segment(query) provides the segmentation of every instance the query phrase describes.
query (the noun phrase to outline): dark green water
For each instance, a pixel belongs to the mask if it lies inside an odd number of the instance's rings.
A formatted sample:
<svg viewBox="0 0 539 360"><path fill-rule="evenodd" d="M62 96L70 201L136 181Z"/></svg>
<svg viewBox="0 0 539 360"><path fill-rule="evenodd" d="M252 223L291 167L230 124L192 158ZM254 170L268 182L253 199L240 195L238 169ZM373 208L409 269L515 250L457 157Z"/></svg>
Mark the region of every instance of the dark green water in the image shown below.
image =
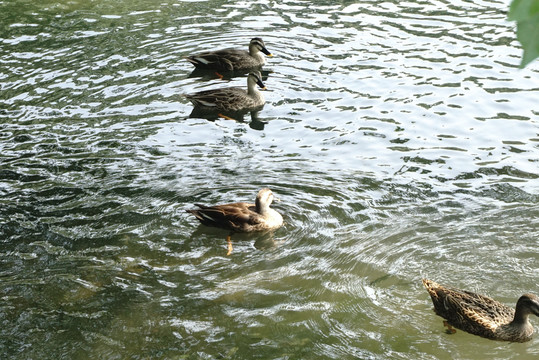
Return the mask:
<svg viewBox="0 0 539 360"><path fill-rule="evenodd" d="M539 337L526 344L500 343L465 334L446 335L420 282L422 277L485 294L512 305L523 292L538 292L539 170L538 62L519 71L520 53L513 24L505 21L507 2L423 1L419 2L229 1L79 1L63 2L10 0L0 4L0 359L14 359L535 359L539 354ZM244 48L252 36L261 36L274 57L268 59L264 110L241 121L189 118L192 108L179 94L223 86L245 86L245 78L224 79L190 76L193 67L181 58L194 52L231 46ZM234 253L226 257L226 231L201 227L184 212L196 202L209 204L254 199L257 190L269 186L282 201L273 206L285 216L286 225L271 235L233 235ZM530 319L539 329L539 318Z"/></svg>

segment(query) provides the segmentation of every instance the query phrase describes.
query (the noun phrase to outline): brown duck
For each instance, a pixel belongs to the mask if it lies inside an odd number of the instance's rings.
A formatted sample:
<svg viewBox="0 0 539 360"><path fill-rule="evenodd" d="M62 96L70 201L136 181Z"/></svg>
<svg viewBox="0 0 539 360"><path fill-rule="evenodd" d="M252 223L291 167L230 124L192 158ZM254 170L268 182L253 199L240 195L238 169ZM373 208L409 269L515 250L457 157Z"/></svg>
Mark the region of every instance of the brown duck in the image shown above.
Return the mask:
<svg viewBox="0 0 539 360"><path fill-rule="evenodd" d="M274 195L270 189L264 188L259 191L254 204L250 203L242 202L210 206L195 204L200 209L195 209L187 210L187 212L193 214L203 225L222 228L231 230L235 232L245 232L266 231L275 230L283 225L283 218L279 213L270 207L274 199ZM228 254L232 252L232 247L229 234L227 238L228 244Z"/></svg>
<svg viewBox="0 0 539 360"><path fill-rule="evenodd" d="M266 48L262 38L256 37L250 40L249 51L230 48L219 50L204 52L185 57L185 58L197 68L218 70L219 71L233 71L244 70L262 66L265 62L264 56L261 53L271 57L272 55Z"/></svg>
<svg viewBox="0 0 539 360"><path fill-rule="evenodd" d="M247 78L247 91L238 87L232 87L208 90L203 91L192 94L188 94L184 95L188 100L192 102L195 107L210 111L232 112L259 108L263 106L265 102L264 97L261 92L257 90L257 84L261 89L266 89L259 71L252 71Z"/></svg>
<svg viewBox="0 0 539 360"><path fill-rule="evenodd" d="M524 294L518 299L515 310L497 301L485 296L453 288L446 288L433 281L423 279L423 284L431 296L435 313L445 319L444 323L451 332L455 332L452 326L475 335L495 340L518 342L525 342L531 340L534 330L528 319L530 314L539 316L539 298L533 294Z"/></svg>

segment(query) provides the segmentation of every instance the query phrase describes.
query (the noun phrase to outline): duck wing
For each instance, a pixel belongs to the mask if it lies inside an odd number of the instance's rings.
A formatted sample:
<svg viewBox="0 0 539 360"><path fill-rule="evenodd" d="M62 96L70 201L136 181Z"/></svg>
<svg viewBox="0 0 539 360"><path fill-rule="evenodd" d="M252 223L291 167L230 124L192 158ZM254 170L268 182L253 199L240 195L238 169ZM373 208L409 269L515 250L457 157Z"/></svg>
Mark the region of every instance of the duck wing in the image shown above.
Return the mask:
<svg viewBox="0 0 539 360"><path fill-rule="evenodd" d="M234 110L237 106L234 104L243 104L247 98L247 92L241 88L233 87L228 88L208 90L184 96L196 106L201 106L217 109L227 109Z"/></svg>
<svg viewBox="0 0 539 360"><path fill-rule="evenodd" d="M207 206L199 204L194 204L200 208L198 209L186 211L193 214L204 225L229 229L237 231L246 231L247 228L258 224L261 222L259 214L254 210L256 209L255 204L240 202L242 203L222 204L224 205Z"/></svg>
<svg viewBox="0 0 539 360"><path fill-rule="evenodd" d="M206 52L186 57L186 59L197 67L203 68L207 68L230 71L233 71L236 65L244 59L249 56L249 53L245 51L236 49L225 49L211 52Z"/></svg>

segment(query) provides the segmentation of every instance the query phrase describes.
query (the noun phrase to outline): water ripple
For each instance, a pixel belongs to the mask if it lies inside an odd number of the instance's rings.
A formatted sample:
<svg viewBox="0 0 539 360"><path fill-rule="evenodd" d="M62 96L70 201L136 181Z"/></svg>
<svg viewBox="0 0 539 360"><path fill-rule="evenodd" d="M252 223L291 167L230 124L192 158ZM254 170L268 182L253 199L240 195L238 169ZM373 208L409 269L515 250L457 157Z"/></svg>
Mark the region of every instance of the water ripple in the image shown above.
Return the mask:
<svg viewBox="0 0 539 360"><path fill-rule="evenodd" d="M0 357L38 358L59 356L121 358L137 353L141 357L264 358L437 358L451 352L456 358L474 358L479 348L488 358L537 357L533 346L520 349L473 338L461 333L446 337L420 282L421 277L491 295L510 305L520 294L537 289L536 220L539 216L537 156L536 66L518 70L521 51L514 38L514 25L506 21L506 2L462 1L338 3L278 1L272 2L213 1L164 3L152 1L49 4L1 2L0 69L0 211L2 324ZM192 75L192 66L182 58L190 53L226 47L246 48L251 37L262 36L273 56L264 68L267 104L259 114L237 121L190 118L191 105L177 95L210 87L245 86L245 78ZM285 217L285 226L271 234L232 234L234 252L227 257L226 231L202 227L184 211L194 204L252 200L258 189L269 186L281 201L271 205Z"/></svg>

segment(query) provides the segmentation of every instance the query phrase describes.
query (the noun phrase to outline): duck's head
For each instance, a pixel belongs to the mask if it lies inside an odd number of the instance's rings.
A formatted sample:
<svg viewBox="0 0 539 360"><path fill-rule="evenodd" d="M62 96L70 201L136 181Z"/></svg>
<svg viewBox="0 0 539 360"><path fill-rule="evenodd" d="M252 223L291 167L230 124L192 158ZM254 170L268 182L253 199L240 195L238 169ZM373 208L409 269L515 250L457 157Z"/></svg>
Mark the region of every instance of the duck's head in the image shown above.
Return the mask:
<svg viewBox="0 0 539 360"><path fill-rule="evenodd" d="M521 307L525 313L529 314L533 314L537 316L539 316L539 297L533 294L524 294L518 299L517 304L517 308Z"/></svg>
<svg viewBox="0 0 539 360"><path fill-rule="evenodd" d="M261 213L265 211L264 210L268 209L272 202L273 202L274 198L273 192L268 188L262 188L258 193L255 202L257 212Z"/></svg>
<svg viewBox="0 0 539 360"><path fill-rule="evenodd" d="M249 72L247 84L248 82L248 88L255 87L257 84L261 89L266 90L266 88L262 80L262 76L260 72L258 71Z"/></svg>
<svg viewBox="0 0 539 360"><path fill-rule="evenodd" d="M273 56L266 48L264 43L262 39L258 37L254 37L256 38L251 39L249 46L249 53L252 55L257 54L255 53L261 52L270 57Z"/></svg>

